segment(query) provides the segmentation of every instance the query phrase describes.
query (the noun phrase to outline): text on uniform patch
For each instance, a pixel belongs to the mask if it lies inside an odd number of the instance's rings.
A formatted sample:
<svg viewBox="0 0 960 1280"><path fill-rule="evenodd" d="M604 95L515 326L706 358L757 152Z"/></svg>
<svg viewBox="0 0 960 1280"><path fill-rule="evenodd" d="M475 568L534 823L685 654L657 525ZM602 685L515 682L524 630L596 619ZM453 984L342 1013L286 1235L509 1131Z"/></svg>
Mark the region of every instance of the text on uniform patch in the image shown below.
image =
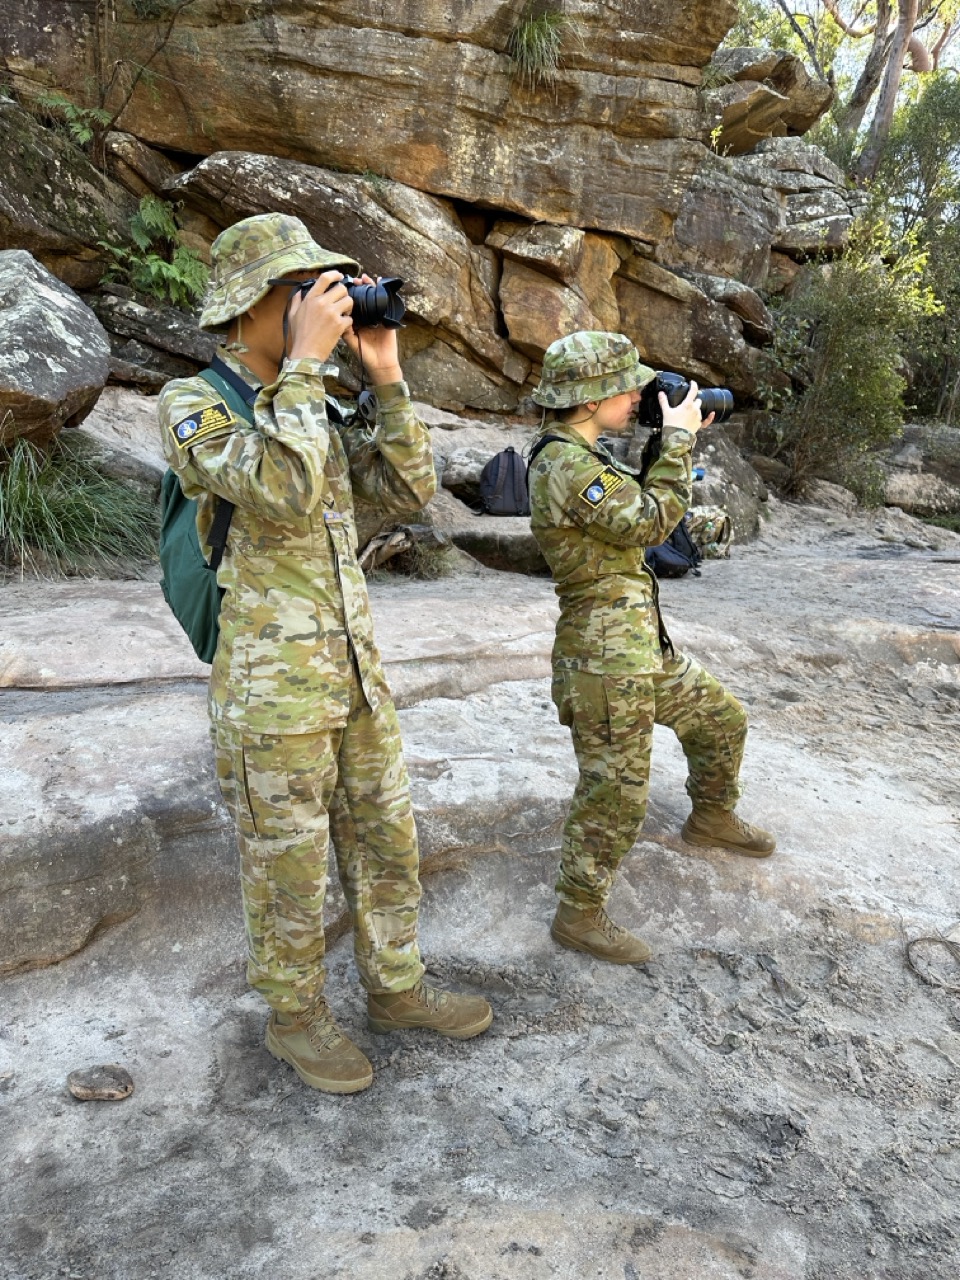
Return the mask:
<svg viewBox="0 0 960 1280"><path fill-rule="evenodd" d="M624 484L624 477L613 468L605 467L581 490L579 496L593 508L598 508L607 498Z"/></svg>
<svg viewBox="0 0 960 1280"><path fill-rule="evenodd" d="M170 428L180 449L193 446L201 440L209 436L231 428L234 424L234 419L224 402L217 402L175 423Z"/></svg>

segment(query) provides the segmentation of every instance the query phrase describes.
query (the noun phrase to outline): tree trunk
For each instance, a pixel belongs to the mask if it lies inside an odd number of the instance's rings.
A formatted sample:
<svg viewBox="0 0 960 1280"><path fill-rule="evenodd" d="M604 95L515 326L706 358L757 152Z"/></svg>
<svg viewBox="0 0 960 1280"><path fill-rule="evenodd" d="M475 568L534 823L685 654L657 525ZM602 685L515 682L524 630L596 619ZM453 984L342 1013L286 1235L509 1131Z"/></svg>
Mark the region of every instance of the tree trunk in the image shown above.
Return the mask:
<svg viewBox="0 0 960 1280"><path fill-rule="evenodd" d="M898 0L899 12L897 26L890 48L876 108L867 139L855 168L856 178L862 183L869 181L875 176L891 127L905 59L917 18L919 0Z"/></svg>
<svg viewBox="0 0 960 1280"><path fill-rule="evenodd" d="M859 78L849 99L841 111L837 113L837 121L842 132L854 137L861 127L867 109L879 85L888 56L891 40L890 25L891 9L889 0L879 0L877 7L877 19L870 48Z"/></svg>

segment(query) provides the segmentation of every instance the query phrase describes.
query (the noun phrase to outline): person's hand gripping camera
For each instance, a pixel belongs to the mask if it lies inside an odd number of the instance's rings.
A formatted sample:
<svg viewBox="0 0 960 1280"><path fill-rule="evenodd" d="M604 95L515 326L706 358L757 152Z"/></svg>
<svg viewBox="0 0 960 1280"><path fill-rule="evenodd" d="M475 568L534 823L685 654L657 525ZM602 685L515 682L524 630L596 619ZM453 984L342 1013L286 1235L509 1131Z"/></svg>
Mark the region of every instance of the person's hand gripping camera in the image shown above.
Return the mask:
<svg viewBox="0 0 960 1280"><path fill-rule="evenodd" d="M705 417L701 417L703 407L698 384L692 380L684 397L676 406L671 405L666 393L661 390L658 394L664 428L681 428L695 435L700 429L708 427L714 422L717 413L711 412Z"/></svg>
<svg viewBox="0 0 960 1280"><path fill-rule="evenodd" d="M312 357L327 361L341 337L361 363L370 382L376 386L401 380L397 336L397 323L381 322L377 314L364 314L362 324L354 324L354 311L358 296L363 297L362 288L383 292L382 281L365 274L349 280L339 271L331 270L321 274L307 291L296 291L291 300L288 318L290 337L289 355L292 359ZM364 330L362 341L357 331L361 326Z"/></svg>

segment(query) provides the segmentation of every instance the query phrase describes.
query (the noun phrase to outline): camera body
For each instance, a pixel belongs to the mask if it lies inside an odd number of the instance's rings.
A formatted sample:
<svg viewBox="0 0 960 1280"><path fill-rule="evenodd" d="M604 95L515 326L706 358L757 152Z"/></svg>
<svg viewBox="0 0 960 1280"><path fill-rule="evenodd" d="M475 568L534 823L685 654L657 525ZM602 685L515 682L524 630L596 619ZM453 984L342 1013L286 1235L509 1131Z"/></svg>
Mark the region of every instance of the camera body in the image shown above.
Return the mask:
<svg viewBox="0 0 960 1280"><path fill-rule="evenodd" d="M664 392L671 407L675 407L682 403L690 388L690 382L680 375L659 370L653 379L642 389L638 412L638 424L649 427L655 432L661 432L663 425L663 416L658 396L660 392ZM702 419L714 413L716 422L722 422L729 418L735 408L732 393L726 388L708 388L699 390Z"/></svg>

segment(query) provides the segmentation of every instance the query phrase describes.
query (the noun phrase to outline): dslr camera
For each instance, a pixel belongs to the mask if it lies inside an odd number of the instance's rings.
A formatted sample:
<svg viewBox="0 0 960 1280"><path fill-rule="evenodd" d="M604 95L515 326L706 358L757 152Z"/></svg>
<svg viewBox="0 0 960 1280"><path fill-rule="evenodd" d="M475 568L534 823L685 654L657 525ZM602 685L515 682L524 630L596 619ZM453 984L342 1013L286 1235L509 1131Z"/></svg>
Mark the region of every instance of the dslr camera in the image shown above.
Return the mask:
<svg viewBox="0 0 960 1280"><path fill-rule="evenodd" d="M682 403L690 388L690 382L680 375L668 372L659 371L651 381L642 389L638 412L638 425L650 427L654 432L661 432L663 425L663 416L658 396L660 392L664 392L671 407L675 407ZM734 408L733 396L728 388L700 388L699 393L702 419L714 413L716 422L722 422L729 418Z"/></svg>
<svg viewBox="0 0 960 1280"><path fill-rule="evenodd" d="M381 326L396 329L402 327L406 308L399 294L404 282L396 277L384 278L374 284L367 284L356 278L345 276L341 282L353 301L352 322L355 329ZM316 278L300 281L282 277L269 279L268 284L288 286L291 290L291 297L298 292L303 298L317 283Z"/></svg>

